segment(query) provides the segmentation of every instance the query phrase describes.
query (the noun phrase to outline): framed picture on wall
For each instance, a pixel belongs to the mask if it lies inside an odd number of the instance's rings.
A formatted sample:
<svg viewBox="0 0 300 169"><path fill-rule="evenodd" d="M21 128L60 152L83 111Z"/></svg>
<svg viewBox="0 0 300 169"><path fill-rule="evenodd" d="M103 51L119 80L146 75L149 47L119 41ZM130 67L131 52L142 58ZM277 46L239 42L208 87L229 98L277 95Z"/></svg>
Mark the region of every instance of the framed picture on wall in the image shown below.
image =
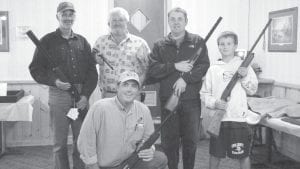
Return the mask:
<svg viewBox="0 0 300 169"><path fill-rule="evenodd" d="M8 52L9 50L9 40L8 23L9 23L8 16L8 11L0 11L0 52Z"/></svg>
<svg viewBox="0 0 300 169"><path fill-rule="evenodd" d="M273 11L269 13L269 18L272 18L272 22L270 28L269 27L268 46L268 51L271 52L296 52L297 50L297 29L298 13L298 9L299 8L296 7L292 8L282 10L274 11Z"/></svg>

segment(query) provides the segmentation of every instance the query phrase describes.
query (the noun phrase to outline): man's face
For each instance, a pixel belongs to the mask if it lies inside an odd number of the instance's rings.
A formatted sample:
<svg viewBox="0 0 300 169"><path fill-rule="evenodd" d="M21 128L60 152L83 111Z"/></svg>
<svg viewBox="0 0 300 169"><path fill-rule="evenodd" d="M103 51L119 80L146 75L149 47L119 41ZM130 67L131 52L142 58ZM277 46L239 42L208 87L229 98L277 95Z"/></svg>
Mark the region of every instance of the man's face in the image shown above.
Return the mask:
<svg viewBox="0 0 300 169"><path fill-rule="evenodd" d="M59 22L60 28L65 29L71 29L74 23L75 19L75 12L71 10L68 10L61 12L57 14L57 18Z"/></svg>
<svg viewBox="0 0 300 169"><path fill-rule="evenodd" d="M231 37L222 37L224 38L220 38L218 43L218 47L220 52L222 56L234 56L234 51L236 50L237 46L234 42L234 39Z"/></svg>
<svg viewBox="0 0 300 169"><path fill-rule="evenodd" d="M136 97L139 91L139 87L138 82L137 82L134 80L130 80L123 82L118 85L117 95L119 100L123 105L127 105L132 103Z"/></svg>
<svg viewBox="0 0 300 169"><path fill-rule="evenodd" d="M181 33L186 30L185 29L185 28L187 24L187 21L183 13L174 11L175 12L171 12L168 18L168 23L172 33L179 34L177 33Z"/></svg>
<svg viewBox="0 0 300 169"><path fill-rule="evenodd" d="M111 16L108 24L109 24L111 31L112 34L121 35L126 33L127 31L127 22L126 18L119 13L113 13Z"/></svg>

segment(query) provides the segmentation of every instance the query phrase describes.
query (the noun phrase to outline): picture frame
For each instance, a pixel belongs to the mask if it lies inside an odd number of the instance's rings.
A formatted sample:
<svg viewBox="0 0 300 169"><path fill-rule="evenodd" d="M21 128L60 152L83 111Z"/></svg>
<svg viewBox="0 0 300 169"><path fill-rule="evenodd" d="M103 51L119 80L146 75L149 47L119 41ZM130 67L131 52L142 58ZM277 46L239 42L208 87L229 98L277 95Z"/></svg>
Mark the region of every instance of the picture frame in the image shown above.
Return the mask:
<svg viewBox="0 0 300 169"><path fill-rule="evenodd" d="M8 52L9 50L9 31L8 26L9 22L8 11L0 11L0 52Z"/></svg>
<svg viewBox="0 0 300 169"><path fill-rule="evenodd" d="M268 51L271 52L297 52L297 35L298 7L293 7L295 8L291 8L275 11L269 12L269 18L273 20L269 28L268 39Z"/></svg>

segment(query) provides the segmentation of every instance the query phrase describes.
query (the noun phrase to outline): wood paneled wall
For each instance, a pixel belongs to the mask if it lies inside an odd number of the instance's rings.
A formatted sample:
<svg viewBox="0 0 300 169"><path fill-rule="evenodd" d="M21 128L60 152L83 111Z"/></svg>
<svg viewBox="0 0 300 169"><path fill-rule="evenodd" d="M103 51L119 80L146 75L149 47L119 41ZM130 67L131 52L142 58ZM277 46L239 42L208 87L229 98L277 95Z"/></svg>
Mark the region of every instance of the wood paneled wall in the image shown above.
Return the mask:
<svg viewBox="0 0 300 169"><path fill-rule="evenodd" d="M48 145L52 143L52 136L49 121L48 93L48 87L46 86L40 85L34 82L8 82L8 90L18 90L23 89L26 95L34 95L33 114L33 118L32 122L4 122L6 134L6 143L8 147L13 146L20 146L43 145Z"/></svg>

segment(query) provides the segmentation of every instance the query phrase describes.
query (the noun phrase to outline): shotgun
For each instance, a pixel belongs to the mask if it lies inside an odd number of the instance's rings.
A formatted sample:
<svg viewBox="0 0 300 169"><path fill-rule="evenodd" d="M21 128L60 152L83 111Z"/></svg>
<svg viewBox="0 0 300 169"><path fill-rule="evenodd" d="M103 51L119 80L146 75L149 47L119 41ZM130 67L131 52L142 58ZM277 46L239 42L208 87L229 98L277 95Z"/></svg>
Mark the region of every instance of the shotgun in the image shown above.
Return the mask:
<svg viewBox="0 0 300 169"><path fill-rule="evenodd" d="M52 67L52 71L58 76L61 81L65 82L69 82L71 85L70 89L68 90L74 98L77 103L81 98L79 92L75 85L71 83L70 82L68 79L58 66L54 67ZM55 65L54 60L53 62L52 57L49 53L41 44L41 43L35 35L31 30L30 30L26 32L27 35L41 52L44 54L49 61L50 63L50 65ZM88 110L86 108L82 110L78 110L80 119L81 117L83 120Z"/></svg>
<svg viewBox="0 0 300 169"><path fill-rule="evenodd" d="M221 124L221 121L226 111L224 110L216 110L216 111L213 117L212 118L207 130L207 133L214 137L218 137L219 135L220 128ZM258 42L261 38L270 24L272 20L273 19L269 19L268 23L267 23L258 37L250 50L247 55L243 62L241 63L240 67L248 67L249 65L252 61L254 57L254 56L252 53ZM227 99L230 95L232 90L239 79L240 78L238 72L236 72L224 90L221 96L221 100L226 101Z"/></svg>
<svg viewBox="0 0 300 169"><path fill-rule="evenodd" d="M137 150L136 150L124 161L116 168L121 169L130 169L134 167L137 163L138 162L141 160L143 160L138 157L138 154L141 150L148 149L153 145L160 136L160 131L161 129L171 117L172 116L175 114L175 111L171 111L161 124L150 136L145 142L143 142L141 146L138 146ZM167 109L166 111L168 111Z"/></svg>
<svg viewBox="0 0 300 169"><path fill-rule="evenodd" d="M92 51L92 55L100 57L103 61L103 62L107 64L111 70L114 70L113 66L109 64L109 63L105 57L101 54L97 54L99 53L99 50L95 48L93 48Z"/></svg>
<svg viewBox="0 0 300 169"><path fill-rule="evenodd" d="M197 51L193 54L189 60L190 63L194 64L200 56L202 52L204 46L210 37L221 21L222 19L222 17L219 17L218 19L209 32L206 36L202 43L200 45ZM167 101L164 108L167 110L172 111L170 112L174 111L177 106L179 102L179 97L181 96L177 96L174 92L172 94Z"/></svg>

